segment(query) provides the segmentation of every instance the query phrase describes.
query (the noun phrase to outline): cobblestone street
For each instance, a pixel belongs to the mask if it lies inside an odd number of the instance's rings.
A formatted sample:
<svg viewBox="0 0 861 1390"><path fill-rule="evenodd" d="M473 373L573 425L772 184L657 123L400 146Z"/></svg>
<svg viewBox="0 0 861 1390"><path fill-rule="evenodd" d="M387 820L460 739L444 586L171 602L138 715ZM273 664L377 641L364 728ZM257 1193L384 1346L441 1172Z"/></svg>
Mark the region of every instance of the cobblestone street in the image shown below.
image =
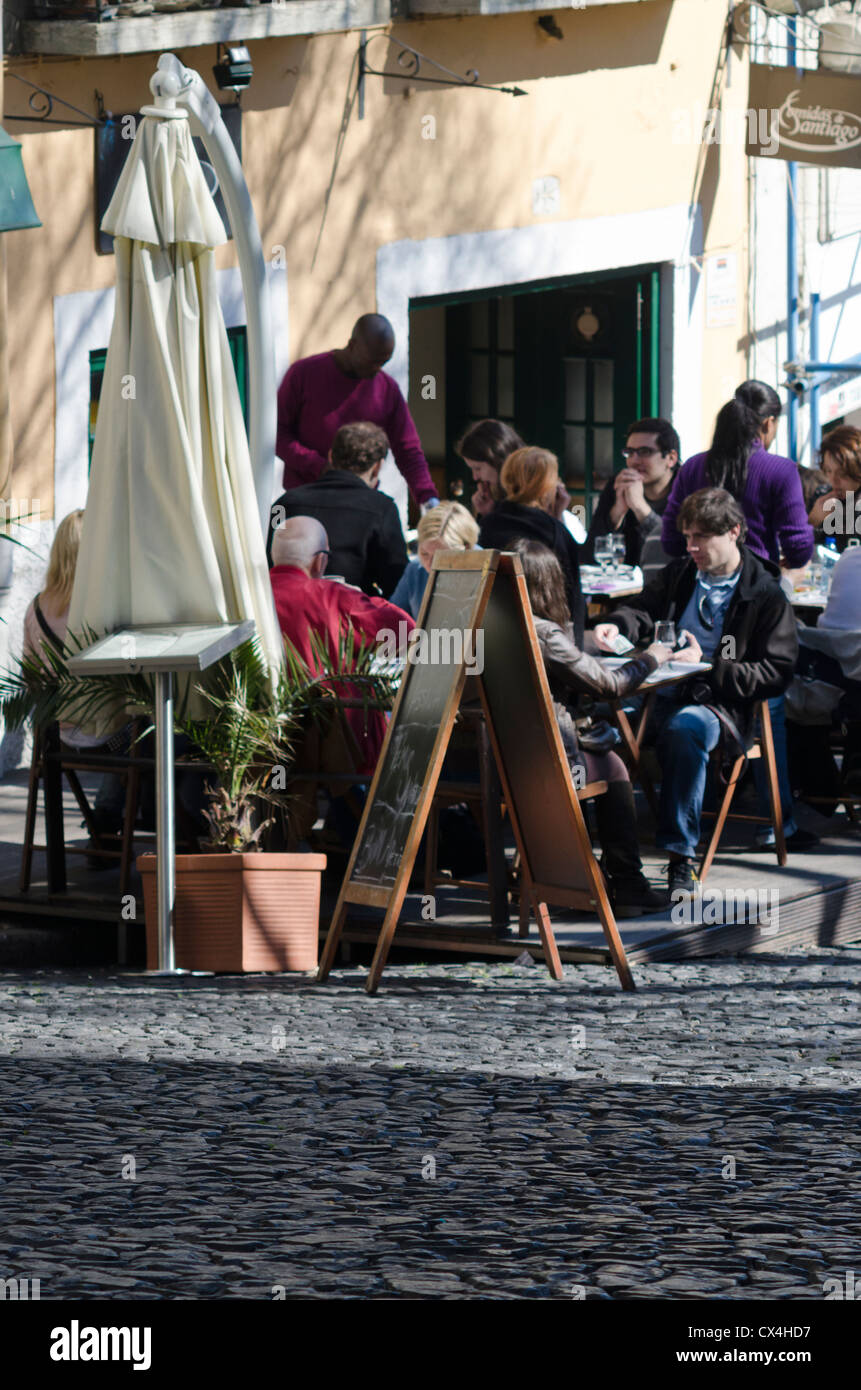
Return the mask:
<svg viewBox="0 0 861 1390"><path fill-rule="evenodd" d="M377 998L364 995L362 968L340 969L324 987L303 978L157 978L115 973L11 971L0 981L0 1276L40 1279L42 1298L513 1298L824 1299L824 1282L861 1268L857 1221L861 1124L860 948L637 968L638 993L622 995L609 969L567 966L562 986L553 985L540 965L390 965Z"/></svg>

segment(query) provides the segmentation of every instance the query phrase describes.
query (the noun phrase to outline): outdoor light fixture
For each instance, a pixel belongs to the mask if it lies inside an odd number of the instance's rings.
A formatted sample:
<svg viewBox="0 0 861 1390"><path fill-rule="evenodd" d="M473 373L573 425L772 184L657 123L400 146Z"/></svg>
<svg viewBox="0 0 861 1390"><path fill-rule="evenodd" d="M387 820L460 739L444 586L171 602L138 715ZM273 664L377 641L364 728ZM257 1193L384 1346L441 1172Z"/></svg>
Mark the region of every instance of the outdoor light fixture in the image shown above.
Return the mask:
<svg viewBox="0 0 861 1390"><path fill-rule="evenodd" d="M216 64L212 69L219 90L232 90L238 92L249 86L253 76L253 66L248 48L244 46L231 46L219 45Z"/></svg>
<svg viewBox="0 0 861 1390"><path fill-rule="evenodd" d="M33 228L42 226L33 204L23 165L20 142L15 141L0 125L0 232L18 229Z"/></svg>

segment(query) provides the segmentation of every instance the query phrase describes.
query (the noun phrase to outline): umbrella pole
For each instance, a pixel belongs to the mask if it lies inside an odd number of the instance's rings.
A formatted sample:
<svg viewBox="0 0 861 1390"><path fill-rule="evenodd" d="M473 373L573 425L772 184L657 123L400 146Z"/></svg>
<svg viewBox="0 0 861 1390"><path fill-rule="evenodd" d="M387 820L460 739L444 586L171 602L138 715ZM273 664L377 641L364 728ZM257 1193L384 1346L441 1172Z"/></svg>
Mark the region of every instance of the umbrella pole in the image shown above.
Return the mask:
<svg viewBox="0 0 861 1390"><path fill-rule="evenodd" d="M175 822L174 789L173 698L173 676L171 672L160 671L155 674L156 803L157 877L157 915L159 971L172 972L176 969L175 962L173 932L173 912L175 897Z"/></svg>

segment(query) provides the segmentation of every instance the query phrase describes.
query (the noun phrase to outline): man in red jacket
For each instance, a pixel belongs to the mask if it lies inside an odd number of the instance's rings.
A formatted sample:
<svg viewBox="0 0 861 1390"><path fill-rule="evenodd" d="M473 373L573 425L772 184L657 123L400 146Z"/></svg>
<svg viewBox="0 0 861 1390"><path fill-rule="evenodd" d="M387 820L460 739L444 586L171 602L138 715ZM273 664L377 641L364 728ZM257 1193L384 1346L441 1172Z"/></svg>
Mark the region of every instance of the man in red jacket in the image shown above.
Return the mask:
<svg viewBox="0 0 861 1390"><path fill-rule="evenodd" d="M270 576L280 628L312 671L318 672L320 668L312 647L311 633L321 638L333 658L337 656L340 640L353 630L358 644L373 645L386 632L397 635L416 627L412 617L386 600L370 596L344 583L324 578L329 553L327 533L318 521L309 517L289 518L274 534L272 546L273 567ZM362 753L361 771L373 772L386 731L386 717L381 711L356 709L346 711L347 720Z"/></svg>
<svg viewBox="0 0 861 1390"><path fill-rule="evenodd" d="M418 505L436 505L439 500L411 414L396 381L382 369L394 352L395 338L391 323L381 315L367 314L358 318L346 347L299 359L289 368L278 391L278 419L276 451L284 463L283 484L285 490L315 481L326 469L329 452L338 429L344 424L364 421L376 424L386 432L396 464Z"/></svg>

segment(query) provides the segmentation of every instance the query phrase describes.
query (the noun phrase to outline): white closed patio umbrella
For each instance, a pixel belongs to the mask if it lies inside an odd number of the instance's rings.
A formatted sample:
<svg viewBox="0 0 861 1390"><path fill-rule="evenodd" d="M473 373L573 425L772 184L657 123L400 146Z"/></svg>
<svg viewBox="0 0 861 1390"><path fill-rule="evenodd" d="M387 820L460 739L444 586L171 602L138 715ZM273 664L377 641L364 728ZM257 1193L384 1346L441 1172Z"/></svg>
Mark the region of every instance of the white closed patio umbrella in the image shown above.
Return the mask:
<svg viewBox="0 0 861 1390"><path fill-rule="evenodd" d="M193 624L201 631L253 621L274 688L285 657L268 574L261 518L269 514L264 492L274 459L274 388L269 392L271 344L265 341L268 313L262 252L241 170L227 149L217 110L196 76L171 55L163 55L151 84L156 105L143 108L143 118L101 227L115 237L117 280L115 314L102 385L89 489L68 627L72 635ZM218 298L213 248L227 239L192 143L188 109L176 107L179 93L193 105L192 115L231 181L224 189L240 254L251 332L252 401L258 408L252 427L260 497L257 492L235 375ZM172 914L174 897L172 694L169 665L156 672L156 747L159 961L162 969L173 970ZM191 695L187 712L205 717L208 708Z"/></svg>
<svg viewBox="0 0 861 1390"><path fill-rule="evenodd" d="M227 239L192 142L187 112L175 105L169 74L158 72L151 82L157 103L145 112L101 227L115 237L117 280L115 315L102 385L85 519L69 619L70 634L90 629L99 634L148 624L254 622L265 657L274 677L284 657L269 579L260 516L238 388L217 293L213 248Z"/></svg>

